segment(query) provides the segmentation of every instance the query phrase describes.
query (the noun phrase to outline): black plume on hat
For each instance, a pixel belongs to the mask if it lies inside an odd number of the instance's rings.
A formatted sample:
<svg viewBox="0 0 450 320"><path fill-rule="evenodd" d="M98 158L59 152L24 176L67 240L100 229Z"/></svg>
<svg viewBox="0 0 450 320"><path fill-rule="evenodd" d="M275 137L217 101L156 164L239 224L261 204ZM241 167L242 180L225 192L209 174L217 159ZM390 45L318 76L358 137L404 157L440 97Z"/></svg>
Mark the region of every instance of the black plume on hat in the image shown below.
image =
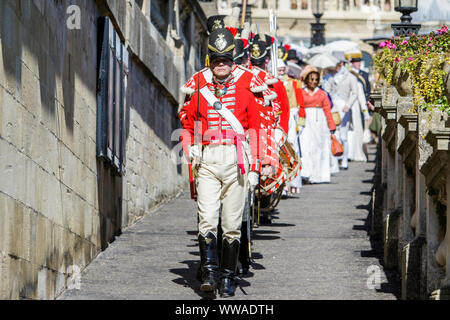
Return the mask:
<svg viewBox="0 0 450 320"><path fill-rule="evenodd" d="M214 30L219 29L225 28L224 18L227 17L224 15L213 15L215 16L210 16L207 20L207 25L208 33L211 34Z"/></svg>
<svg viewBox="0 0 450 320"><path fill-rule="evenodd" d="M233 34L227 29L223 28L220 28L215 30L210 34L209 38L208 49L208 53L210 61L214 60L216 58L225 58L229 59L233 61L233 52L235 45Z"/></svg>

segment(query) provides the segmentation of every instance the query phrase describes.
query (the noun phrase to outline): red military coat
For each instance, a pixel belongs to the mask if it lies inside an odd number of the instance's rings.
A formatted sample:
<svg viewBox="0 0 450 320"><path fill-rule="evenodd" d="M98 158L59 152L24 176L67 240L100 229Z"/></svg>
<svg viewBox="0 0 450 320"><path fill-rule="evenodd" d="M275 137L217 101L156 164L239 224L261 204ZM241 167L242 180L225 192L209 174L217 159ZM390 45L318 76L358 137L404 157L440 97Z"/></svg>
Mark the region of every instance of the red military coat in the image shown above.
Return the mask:
<svg viewBox="0 0 450 320"><path fill-rule="evenodd" d="M250 70L241 66L236 65L232 71L235 83L239 88L248 90L255 98L258 107L260 119L260 127L261 131L259 137L258 155L261 162L266 164L271 162L277 158L271 146L275 145L273 137L273 130L276 126L275 115L273 104L277 94L268 88L267 84ZM197 90L199 82L201 88L208 83L212 83L212 72L208 67L193 75L185 85L181 89L186 95L184 104L179 113L179 118L184 128L184 123L187 119L187 109L191 102L192 95Z"/></svg>
<svg viewBox="0 0 450 320"><path fill-rule="evenodd" d="M266 83L269 87L276 95L276 97L273 104L273 108L276 114L279 118L278 123L279 126L286 134L289 130L289 119L290 113L289 102L285 87L282 82L265 71L258 67L253 67L252 71Z"/></svg>
<svg viewBox="0 0 450 320"><path fill-rule="evenodd" d="M190 139L190 144L194 143L195 125L195 121L201 121L202 144L236 144L235 132L233 131L231 126L213 107L209 105L205 98L197 91L192 95L190 99L184 107L186 113L182 123L183 127L187 131L183 136L183 140ZM250 143L251 159L250 158L251 171L256 171L260 169L258 146L259 133L260 125L259 108L254 96L250 91L231 80L228 87L227 93L219 99L223 107L229 109L240 122L246 133ZM206 84L210 91L214 93L214 85L210 83Z"/></svg>

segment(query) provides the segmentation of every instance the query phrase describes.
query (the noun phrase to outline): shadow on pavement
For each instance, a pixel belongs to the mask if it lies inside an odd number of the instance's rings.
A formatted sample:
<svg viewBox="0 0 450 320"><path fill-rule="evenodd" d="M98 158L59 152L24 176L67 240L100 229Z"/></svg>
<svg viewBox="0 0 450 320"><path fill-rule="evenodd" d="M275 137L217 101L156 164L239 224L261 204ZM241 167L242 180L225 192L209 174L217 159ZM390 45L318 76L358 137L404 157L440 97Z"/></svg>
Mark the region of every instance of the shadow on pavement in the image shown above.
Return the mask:
<svg viewBox="0 0 450 320"><path fill-rule="evenodd" d="M283 223L271 223L270 226L273 227L292 227L296 226L295 224Z"/></svg>
<svg viewBox="0 0 450 320"><path fill-rule="evenodd" d="M216 298L215 295L210 294L203 292L199 290L200 286L200 282L196 278L198 269L200 264L199 260L187 260L179 262L187 265L187 268L181 268L169 269L170 272L180 276L180 278L174 279L172 281L177 284L181 285L185 287L189 287L199 296L205 300L212 300Z"/></svg>
<svg viewBox="0 0 450 320"><path fill-rule="evenodd" d="M383 240L376 240L370 237L371 224L371 216L372 200L371 198L367 205L360 204L362 205L354 206L358 209L367 211L367 216L364 220L364 225L358 224L353 225L353 230L361 231L365 231L370 240L371 250L361 250L360 253L361 257L366 258L372 258L378 259L380 265L383 266L384 265L383 261L384 255ZM400 276L396 270L387 270L383 268L383 270L386 276L387 283L381 283L380 289L376 289L377 292L388 293L393 294L397 299L401 299L401 281ZM356 219L360 221L362 219ZM371 180L365 180L368 181L373 181ZM369 183L364 181L362 182Z"/></svg>

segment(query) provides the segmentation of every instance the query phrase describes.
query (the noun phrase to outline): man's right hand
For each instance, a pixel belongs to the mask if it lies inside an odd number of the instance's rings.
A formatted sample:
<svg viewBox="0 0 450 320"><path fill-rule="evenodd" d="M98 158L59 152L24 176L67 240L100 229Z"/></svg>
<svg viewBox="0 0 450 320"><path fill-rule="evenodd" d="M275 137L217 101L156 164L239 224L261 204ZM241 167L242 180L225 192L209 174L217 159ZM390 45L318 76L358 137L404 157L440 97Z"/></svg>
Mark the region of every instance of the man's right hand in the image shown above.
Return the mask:
<svg viewBox="0 0 450 320"><path fill-rule="evenodd" d="M262 168L261 175L261 179L264 180L266 179L266 177L270 176L272 173L273 172L272 167L271 165L264 165Z"/></svg>
<svg viewBox="0 0 450 320"><path fill-rule="evenodd" d="M189 158L192 162L192 160L200 157L200 150L198 145L192 145L189 150Z"/></svg>
<svg viewBox="0 0 450 320"><path fill-rule="evenodd" d="M252 191L253 190L254 190L257 185L258 185L259 181L259 174L257 172L253 171L250 171L248 175L248 180Z"/></svg>

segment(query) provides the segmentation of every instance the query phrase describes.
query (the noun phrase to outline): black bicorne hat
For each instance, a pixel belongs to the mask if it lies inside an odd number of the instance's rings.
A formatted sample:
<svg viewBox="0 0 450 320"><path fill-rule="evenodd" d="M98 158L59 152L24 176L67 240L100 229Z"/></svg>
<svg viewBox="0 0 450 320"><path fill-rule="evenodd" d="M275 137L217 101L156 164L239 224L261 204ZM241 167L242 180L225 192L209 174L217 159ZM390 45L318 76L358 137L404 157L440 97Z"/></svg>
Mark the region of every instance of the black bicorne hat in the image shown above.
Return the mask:
<svg viewBox="0 0 450 320"><path fill-rule="evenodd" d="M208 50L209 60L211 61L217 58L226 58L233 61L233 52L235 45L233 34L227 29L223 28L220 28L215 30L211 33L209 37Z"/></svg>
<svg viewBox="0 0 450 320"><path fill-rule="evenodd" d="M219 29L225 28L224 18L227 17L224 15L213 15L215 16L210 16L207 20L207 25L208 33L211 34L214 30Z"/></svg>
<svg viewBox="0 0 450 320"><path fill-rule="evenodd" d="M250 59L252 64L254 64L258 65L265 61L267 54L267 47L265 42L260 40L258 41L254 41L251 45L249 50L250 52Z"/></svg>

